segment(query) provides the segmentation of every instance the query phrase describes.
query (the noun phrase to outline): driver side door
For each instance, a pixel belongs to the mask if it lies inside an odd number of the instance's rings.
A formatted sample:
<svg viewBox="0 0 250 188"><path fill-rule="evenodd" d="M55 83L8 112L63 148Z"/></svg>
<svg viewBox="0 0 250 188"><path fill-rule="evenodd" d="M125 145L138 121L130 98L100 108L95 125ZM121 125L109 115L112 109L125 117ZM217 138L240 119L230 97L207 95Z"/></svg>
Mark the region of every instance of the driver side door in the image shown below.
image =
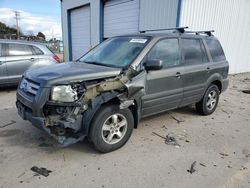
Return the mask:
<svg viewBox="0 0 250 188"><path fill-rule="evenodd" d="M146 81L146 85L145 90L146 94L142 98L142 117L144 117L176 108L180 105L183 97L183 83L182 76L183 68L181 65L181 55L179 45L179 38L166 38L158 41L152 48L149 52L146 57L146 61L156 59L163 61L163 66L161 70L153 70L147 72Z"/></svg>

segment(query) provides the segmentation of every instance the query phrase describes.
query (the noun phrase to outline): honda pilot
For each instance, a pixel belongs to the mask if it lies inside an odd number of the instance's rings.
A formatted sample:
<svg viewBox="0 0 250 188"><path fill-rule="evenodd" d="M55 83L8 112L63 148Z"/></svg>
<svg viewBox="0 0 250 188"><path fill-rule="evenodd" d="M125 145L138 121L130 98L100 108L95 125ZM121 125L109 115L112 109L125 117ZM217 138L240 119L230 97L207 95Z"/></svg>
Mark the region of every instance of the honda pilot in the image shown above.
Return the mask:
<svg viewBox="0 0 250 188"><path fill-rule="evenodd" d="M212 31L188 31L183 28L173 28L163 34L157 33L153 34L147 33L114 37L106 40L74 62L70 62L32 70L26 71L18 87L16 103L19 115L25 120L29 121L35 126L45 131L63 145L67 146L82 140L86 137L99 152L110 152L123 146L129 139L134 128L137 128L140 119L148 116L189 105L194 103L198 113L202 115L208 115L214 112L218 104L220 94L227 89L229 81L228 76L229 65L220 43L217 38L213 36Z"/></svg>

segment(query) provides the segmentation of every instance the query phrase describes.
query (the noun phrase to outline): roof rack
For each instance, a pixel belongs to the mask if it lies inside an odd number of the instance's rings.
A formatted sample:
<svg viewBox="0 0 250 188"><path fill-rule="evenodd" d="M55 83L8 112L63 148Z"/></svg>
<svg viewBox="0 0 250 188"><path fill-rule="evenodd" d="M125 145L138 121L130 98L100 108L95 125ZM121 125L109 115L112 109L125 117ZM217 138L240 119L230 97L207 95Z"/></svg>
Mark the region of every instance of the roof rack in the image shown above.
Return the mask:
<svg viewBox="0 0 250 188"><path fill-rule="evenodd" d="M174 30L180 33L193 33L197 35L201 34L205 34L209 36L213 36L212 33L212 32L216 32L214 30L210 30L198 31L188 31L184 30L189 28L186 26L184 27L176 27L163 29L159 29L147 30L140 31L140 33L144 33L154 31L163 31L170 30Z"/></svg>
<svg viewBox="0 0 250 188"><path fill-rule="evenodd" d="M213 36L212 33L212 32L216 32L213 30L206 30L208 31L204 30L206 31L184 31L187 33L195 33L197 35L201 34L205 34L209 36Z"/></svg>
<svg viewBox="0 0 250 188"><path fill-rule="evenodd" d="M181 33L184 33L185 31L185 29L189 28L187 26L185 27L176 27L163 29L159 29L147 30L140 31L140 33L144 33L152 31L160 31L171 30L175 30Z"/></svg>

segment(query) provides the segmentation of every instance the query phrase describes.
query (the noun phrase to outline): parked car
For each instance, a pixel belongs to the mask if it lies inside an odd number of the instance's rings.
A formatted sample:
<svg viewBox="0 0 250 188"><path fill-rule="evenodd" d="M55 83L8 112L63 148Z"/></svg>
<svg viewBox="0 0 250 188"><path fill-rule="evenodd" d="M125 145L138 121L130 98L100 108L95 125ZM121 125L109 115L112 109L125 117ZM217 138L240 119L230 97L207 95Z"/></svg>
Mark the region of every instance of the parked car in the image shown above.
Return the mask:
<svg viewBox="0 0 250 188"><path fill-rule="evenodd" d="M27 70L33 68L43 67L49 65L59 63L60 61L59 57L57 56L46 47L46 45L39 43L24 41L4 40L0 40L0 85L13 84L17 84L21 78L23 73Z"/></svg>
<svg viewBox="0 0 250 188"><path fill-rule="evenodd" d="M65 146L75 143L87 136L96 149L101 152L110 152L123 146L131 136L133 129L137 127L140 119L155 114L195 103L197 111L203 115L208 115L214 112L217 106L220 94L229 86L228 73L229 65L219 41L210 31L202 32L188 32L183 28L178 28L173 31L162 34L144 34L114 37L106 40L102 43L74 62L27 71L20 84L17 93L17 106L19 115L25 120L29 120L33 125L44 130Z"/></svg>

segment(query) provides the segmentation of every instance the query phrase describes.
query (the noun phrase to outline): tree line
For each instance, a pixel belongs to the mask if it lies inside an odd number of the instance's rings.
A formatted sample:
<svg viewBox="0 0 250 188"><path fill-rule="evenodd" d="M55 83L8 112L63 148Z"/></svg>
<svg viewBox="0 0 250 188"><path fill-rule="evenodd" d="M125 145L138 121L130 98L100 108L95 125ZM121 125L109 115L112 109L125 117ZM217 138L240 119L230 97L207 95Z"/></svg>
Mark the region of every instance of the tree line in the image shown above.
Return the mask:
<svg viewBox="0 0 250 188"><path fill-rule="evenodd" d="M12 27L7 26L5 23L0 22L0 39L17 39L17 29ZM45 36L42 32L38 32L38 34L36 35L26 35L21 32L20 33L20 38L26 40L45 40Z"/></svg>

